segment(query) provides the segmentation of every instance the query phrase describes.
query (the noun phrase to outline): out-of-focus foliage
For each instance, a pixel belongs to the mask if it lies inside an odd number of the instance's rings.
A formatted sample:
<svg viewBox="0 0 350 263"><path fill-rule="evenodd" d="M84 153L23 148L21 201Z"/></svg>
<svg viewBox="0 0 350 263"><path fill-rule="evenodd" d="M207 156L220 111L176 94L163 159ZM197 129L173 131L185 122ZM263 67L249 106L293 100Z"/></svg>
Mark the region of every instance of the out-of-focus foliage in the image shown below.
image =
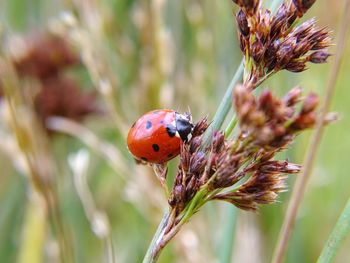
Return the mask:
<svg viewBox="0 0 350 263"><path fill-rule="evenodd" d="M71 0L53 1L35 0L31 1L5 0L0 3L0 30L3 38L30 35L38 31L51 30L63 36L81 56L83 62L60 73L65 78L72 78L78 82L84 92L94 91L99 109L98 113L85 118L83 124L88 130L57 121L54 126L61 131L48 135L50 152L53 160L54 185L59 201L60 213L70 240L76 262L102 262L105 252L105 244L97 237L102 229L92 230L86 197L77 191L77 166L85 164L87 180L97 210L107 215L111 230L110 235L113 242L117 262L141 262L165 207L166 201L151 169L136 164L127 149L125 139L127 128L145 111L156 108L172 108L183 112L190 108L195 120L207 115L211 118L241 58L238 45L231 1L193 0L146 0L142 1L126 0ZM340 120L327 128L311 180L298 216L288 251L286 262L315 262L338 216L350 195L348 169L350 142L350 112L348 91L350 62L344 59L332 108L340 114ZM37 237L24 234L33 192L30 181L18 164L13 133L6 120L9 114L5 112L0 122L0 133L2 137L0 149L0 262L17 262L25 243ZM161 256L160 262L215 262L222 245L221 240L225 227L226 205L217 203L204 208L179 234ZM289 194L284 193L280 203L263 208L258 214L239 211L233 253L233 262L269 262L286 206ZM262 85L271 87L274 93L281 95L291 87L299 84L307 90L318 92L322 97L330 65L318 66L310 65L310 69L300 74L282 73ZM341 14L342 1L324 1L318 0L306 17L316 16L320 25L327 25L337 35L337 23ZM292 149L284 157L301 164L311 133L299 137ZM43 249L43 262L57 259L57 245L54 231L48 230ZM338 254L336 262L344 262L348 260L347 248L350 244L349 238ZM169 163L170 183L179 160L174 159ZM71 157L83 149L90 157L86 160ZM100 140L99 146L93 138L93 134ZM349 48L345 57L350 58ZM13 47L14 52L22 51Z"/></svg>

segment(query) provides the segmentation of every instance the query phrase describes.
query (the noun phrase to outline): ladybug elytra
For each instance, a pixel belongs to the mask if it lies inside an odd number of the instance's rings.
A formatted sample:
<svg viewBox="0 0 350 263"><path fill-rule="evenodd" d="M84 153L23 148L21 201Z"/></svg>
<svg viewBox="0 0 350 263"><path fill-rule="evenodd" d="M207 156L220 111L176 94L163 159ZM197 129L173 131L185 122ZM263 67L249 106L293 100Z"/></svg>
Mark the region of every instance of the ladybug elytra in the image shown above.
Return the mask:
<svg viewBox="0 0 350 263"><path fill-rule="evenodd" d="M192 132L193 126L189 115L181 114L173 110L167 109L161 109L159 110L154 110L147 113L140 117L133 125L129 131L127 139L127 144L130 151L137 160L139 160L150 163L160 164L164 163L177 156L180 152L181 141L185 142L189 140Z"/></svg>

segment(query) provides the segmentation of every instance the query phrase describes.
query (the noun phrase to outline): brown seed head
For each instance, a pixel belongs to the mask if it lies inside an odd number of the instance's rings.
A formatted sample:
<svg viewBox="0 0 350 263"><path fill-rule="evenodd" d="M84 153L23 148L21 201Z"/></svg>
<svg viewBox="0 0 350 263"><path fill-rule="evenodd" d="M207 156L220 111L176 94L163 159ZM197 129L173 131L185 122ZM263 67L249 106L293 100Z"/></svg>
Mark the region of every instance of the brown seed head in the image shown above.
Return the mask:
<svg viewBox="0 0 350 263"><path fill-rule="evenodd" d="M282 174L288 174L300 172L300 166L288 163L287 161L282 162L280 161L267 161L256 166L252 166L248 172L253 174L246 182L241 185L237 191L233 192L218 194L213 197L214 200L221 200L229 202L238 207L245 210L257 210L259 204L270 204L275 202L280 192L285 191L286 187L285 181L286 177Z"/></svg>
<svg viewBox="0 0 350 263"><path fill-rule="evenodd" d="M312 6L316 1L317 0L293 0L293 3L297 10L297 13L299 17L302 17Z"/></svg>
<svg viewBox="0 0 350 263"><path fill-rule="evenodd" d="M300 101L300 98L302 93L302 89L300 87L296 87L292 89L284 96L283 101L283 103L288 107L293 106Z"/></svg>
<svg viewBox="0 0 350 263"><path fill-rule="evenodd" d="M319 64L320 63L326 63L328 58L330 55L329 53L323 50L319 51L318 51L311 53L308 57L308 61L312 62L313 63Z"/></svg>
<svg viewBox="0 0 350 263"><path fill-rule="evenodd" d="M28 75L43 78L55 75L61 70L71 65L79 63L79 58L77 55L63 38L47 33L43 33L41 34L35 34L28 37L27 42L28 46L25 54L14 61L14 63L19 75Z"/></svg>
<svg viewBox="0 0 350 263"><path fill-rule="evenodd" d="M189 172L191 173L198 178L200 177L200 176L204 171L204 169L206 165L207 158L205 153L201 151L198 151L191 156L190 161L189 168Z"/></svg>
<svg viewBox="0 0 350 263"><path fill-rule="evenodd" d="M251 45L251 55L253 58L255 62L259 64L262 60L264 55L264 47L261 41L257 40Z"/></svg>
<svg viewBox="0 0 350 263"><path fill-rule="evenodd" d="M318 95L315 93L309 93L305 99L304 100L303 105L301 110L301 114L305 114L309 113L313 111L317 108L319 101Z"/></svg>
<svg viewBox="0 0 350 263"><path fill-rule="evenodd" d="M296 11L294 6L290 5L287 7L286 3L282 3L277 10L276 15L272 18L270 36L272 39L276 39L276 38L285 36L288 32L291 26L296 19L297 17L295 10Z"/></svg>
<svg viewBox="0 0 350 263"><path fill-rule="evenodd" d="M252 16L256 13L260 5L260 0L232 0L233 2L241 7L247 15Z"/></svg>
<svg viewBox="0 0 350 263"><path fill-rule="evenodd" d="M293 60L289 62L289 63L284 66L284 70L285 69L291 72L298 73L305 71L307 69L306 64L306 60L302 60L304 59L300 60Z"/></svg>
<svg viewBox="0 0 350 263"><path fill-rule="evenodd" d="M236 18L237 23L239 30L242 35L242 36L247 37L249 36L250 31L246 14L244 13L242 9L239 9L241 10L237 13Z"/></svg>
<svg viewBox="0 0 350 263"><path fill-rule="evenodd" d="M249 83L254 89L259 81L268 72L285 69L292 72L301 72L307 69L306 62L321 63L326 62L327 56L327 52L321 53L309 54L314 50L318 51L329 47L331 43L330 33L327 28L317 29L315 19L311 19L294 28L295 21L310 8L314 1L306 0L294 0L291 4L282 3L278 9L276 15L272 16L269 10L265 10L261 8L259 3L256 11L248 13L247 7L259 1L250 1L236 0L235 2L243 8L239 12L236 17L239 29L240 47L245 56L252 59L255 63L252 63L252 68L247 76L245 85Z"/></svg>
<svg viewBox="0 0 350 263"><path fill-rule="evenodd" d="M255 24L255 29L257 40L258 38L261 42L266 43L267 40L270 33L271 27L271 14L270 10L264 10L260 9L257 16Z"/></svg>
<svg viewBox="0 0 350 263"><path fill-rule="evenodd" d="M197 137L201 135L205 132L209 125L208 122L207 117L205 117L203 118L195 124L192 133L192 138L193 138Z"/></svg>
<svg viewBox="0 0 350 263"><path fill-rule="evenodd" d="M43 83L43 87L41 91L35 99L35 107L37 112L43 123L51 116L62 116L79 121L90 114L97 113L99 112L96 102L96 95L94 92L86 94L82 93L77 83L70 79L59 78L55 77L55 78L46 79Z"/></svg>
<svg viewBox="0 0 350 263"><path fill-rule="evenodd" d="M220 153L224 150L225 146L225 136L223 132L219 131L214 133L212 141L212 152L216 153Z"/></svg>

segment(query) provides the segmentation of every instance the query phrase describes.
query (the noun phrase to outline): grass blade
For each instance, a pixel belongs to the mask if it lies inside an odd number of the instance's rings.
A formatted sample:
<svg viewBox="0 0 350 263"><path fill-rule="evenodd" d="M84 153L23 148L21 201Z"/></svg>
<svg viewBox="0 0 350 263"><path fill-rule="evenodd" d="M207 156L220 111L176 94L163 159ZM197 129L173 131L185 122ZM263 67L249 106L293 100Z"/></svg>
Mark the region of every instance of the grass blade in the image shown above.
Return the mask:
<svg viewBox="0 0 350 263"><path fill-rule="evenodd" d="M317 263L324 263L333 262L333 261L340 246L342 242L349 233L350 231L350 199L349 199L333 230L328 239L317 261Z"/></svg>

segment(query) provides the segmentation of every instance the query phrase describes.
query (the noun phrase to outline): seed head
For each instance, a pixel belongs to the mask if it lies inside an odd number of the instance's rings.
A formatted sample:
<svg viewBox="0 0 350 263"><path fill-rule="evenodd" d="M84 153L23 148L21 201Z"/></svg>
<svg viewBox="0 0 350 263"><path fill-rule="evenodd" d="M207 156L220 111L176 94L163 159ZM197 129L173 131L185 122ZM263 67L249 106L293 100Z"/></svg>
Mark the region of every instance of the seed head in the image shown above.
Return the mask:
<svg viewBox="0 0 350 263"><path fill-rule="evenodd" d="M309 61L313 63L319 64L320 63L326 63L328 58L330 55L329 53L323 50L319 51L317 51L310 54L308 58Z"/></svg>
<svg viewBox="0 0 350 263"><path fill-rule="evenodd" d="M237 21L238 28L243 37L248 37L250 32L250 31L246 14L245 13L242 9L237 13L236 17L236 21Z"/></svg>
<svg viewBox="0 0 350 263"><path fill-rule="evenodd" d="M51 77L49 76L57 75L59 71L69 66L74 65L79 63L79 58L77 55L63 38L47 33L37 34L29 35L25 40L27 44L27 49L21 57L15 59L14 64L19 75L23 76L28 75L40 78Z"/></svg>
<svg viewBox="0 0 350 263"><path fill-rule="evenodd" d="M96 95L94 92L85 94L81 91L79 85L73 80L60 77L61 78L56 77L54 78L46 79L43 83L43 87L41 91L37 96L35 100L35 108L45 127L46 127L45 122L50 116L60 116L79 121L90 114L97 113L99 112L96 102Z"/></svg>
<svg viewBox="0 0 350 263"><path fill-rule="evenodd" d="M283 101L283 103L288 107L293 106L298 102L300 101L301 93L302 93L302 89L300 87L296 87L292 89L284 96Z"/></svg>
<svg viewBox="0 0 350 263"><path fill-rule="evenodd" d="M297 13L299 17L303 16L312 6L316 1L317 0L293 0L293 3L297 10Z"/></svg>
<svg viewBox="0 0 350 263"><path fill-rule="evenodd" d="M225 147L225 136L223 132L219 131L214 133L212 141L212 152L217 153L221 153Z"/></svg>
<svg viewBox="0 0 350 263"><path fill-rule="evenodd" d="M300 60L293 60L289 62L289 63L284 66L284 70L285 69L291 72L298 73L305 71L307 69L306 64L306 60L302 60L304 59Z"/></svg>
<svg viewBox="0 0 350 263"><path fill-rule="evenodd" d="M295 21L305 13L312 5L316 1L306 0L294 0L290 4L282 3L278 9L276 15L273 16L270 11L262 8L259 1L248 0L246 1L233 1L242 7L236 16L239 32L240 47L245 56L252 59L252 68L246 79L246 84L250 83L254 89L261 78L267 73L272 71L276 72L283 69L293 72L301 72L307 69L307 62L318 63L324 63L328 57L328 53L323 50L330 46L331 42L330 33L327 28L317 28L315 19L311 19L294 28ZM323 53L314 53L311 51L323 51Z"/></svg>
<svg viewBox="0 0 350 263"><path fill-rule="evenodd" d="M264 55L264 47L261 41L257 40L252 44L251 48L251 52L252 58L253 58L255 62L259 64L262 60Z"/></svg>
<svg viewBox="0 0 350 263"><path fill-rule="evenodd" d="M260 5L260 0L232 0L235 4L239 5L249 16L253 16L257 11Z"/></svg>

